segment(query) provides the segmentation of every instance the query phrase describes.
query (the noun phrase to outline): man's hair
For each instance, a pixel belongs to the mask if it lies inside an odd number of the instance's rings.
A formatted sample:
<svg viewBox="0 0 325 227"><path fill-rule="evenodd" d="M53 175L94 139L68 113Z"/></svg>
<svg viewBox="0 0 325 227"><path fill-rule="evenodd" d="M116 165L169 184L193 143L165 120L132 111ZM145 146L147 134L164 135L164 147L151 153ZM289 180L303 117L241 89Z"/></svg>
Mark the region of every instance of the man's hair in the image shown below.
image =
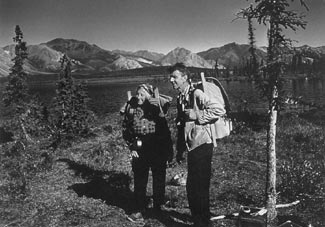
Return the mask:
<svg viewBox="0 0 325 227"><path fill-rule="evenodd" d="M183 75L187 75L189 77L190 75L189 70L187 68L184 63L177 63L172 66L168 68L168 71L170 74L177 70L181 72Z"/></svg>

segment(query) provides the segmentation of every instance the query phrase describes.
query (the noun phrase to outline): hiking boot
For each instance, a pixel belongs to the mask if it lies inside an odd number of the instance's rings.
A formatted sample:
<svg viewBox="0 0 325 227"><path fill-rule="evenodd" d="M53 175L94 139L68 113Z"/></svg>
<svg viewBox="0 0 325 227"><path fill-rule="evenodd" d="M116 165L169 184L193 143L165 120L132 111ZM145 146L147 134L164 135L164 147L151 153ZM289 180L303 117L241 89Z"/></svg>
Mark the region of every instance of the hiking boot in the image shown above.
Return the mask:
<svg viewBox="0 0 325 227"><path fill-rule="evenodd" d="M127 216L128 220L130 220L132 222L143 222L144 220L144 219L141 212L136 212L134 213L130 214L132 215Z"/></svg>
<svg viewBox="0 0 325 227"><path fill-rule="evenodd" d="M161 212L163 208L162 209L162 205L158 205L160 206L154 206L153 208L153 212L157 213Z"/></svg>

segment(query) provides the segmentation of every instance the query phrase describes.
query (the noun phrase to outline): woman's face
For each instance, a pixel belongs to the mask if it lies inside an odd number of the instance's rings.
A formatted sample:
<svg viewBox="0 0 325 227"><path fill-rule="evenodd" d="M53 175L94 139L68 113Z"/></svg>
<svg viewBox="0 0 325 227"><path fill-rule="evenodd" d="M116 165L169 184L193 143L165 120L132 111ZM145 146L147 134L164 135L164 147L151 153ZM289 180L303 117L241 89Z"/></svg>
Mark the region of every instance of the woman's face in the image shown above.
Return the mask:
<svg viewBox="0 0 325 227"><path fill-rule="evenodd" d="M149 100L150 96L150 95L145 89L141 88L137 90L136 94L137 100L138 98L138 103L139 105L143 105L146 100Z"/></svg>

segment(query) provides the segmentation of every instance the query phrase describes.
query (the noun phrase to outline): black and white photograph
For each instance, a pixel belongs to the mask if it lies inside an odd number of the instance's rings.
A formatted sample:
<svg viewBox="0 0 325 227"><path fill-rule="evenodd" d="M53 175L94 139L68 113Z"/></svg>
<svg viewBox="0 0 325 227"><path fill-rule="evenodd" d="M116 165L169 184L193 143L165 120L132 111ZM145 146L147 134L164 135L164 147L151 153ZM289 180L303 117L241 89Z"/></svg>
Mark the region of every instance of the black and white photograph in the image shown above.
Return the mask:
<svg viewBox="0 0 325 227"><path fill-rule="evenodd" d="M0 0L0 227L206 227L325 227L325 0Z"/></svg>

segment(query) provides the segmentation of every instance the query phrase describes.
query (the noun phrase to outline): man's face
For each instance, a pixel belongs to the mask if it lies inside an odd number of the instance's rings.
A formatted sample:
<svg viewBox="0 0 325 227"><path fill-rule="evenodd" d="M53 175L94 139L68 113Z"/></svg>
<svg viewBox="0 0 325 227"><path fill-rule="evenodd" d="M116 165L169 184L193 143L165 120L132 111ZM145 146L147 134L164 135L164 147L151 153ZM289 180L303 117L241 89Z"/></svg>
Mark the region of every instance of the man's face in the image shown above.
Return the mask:
<svg viewBox="0 0 325 227"><path fill-rule="evenodd" d="M178 70L175 70L170 76L170 81L174 89L175 89L181 92L182 91L184 90L187 84L187 75L183 75L183 73Z"/></svg>

